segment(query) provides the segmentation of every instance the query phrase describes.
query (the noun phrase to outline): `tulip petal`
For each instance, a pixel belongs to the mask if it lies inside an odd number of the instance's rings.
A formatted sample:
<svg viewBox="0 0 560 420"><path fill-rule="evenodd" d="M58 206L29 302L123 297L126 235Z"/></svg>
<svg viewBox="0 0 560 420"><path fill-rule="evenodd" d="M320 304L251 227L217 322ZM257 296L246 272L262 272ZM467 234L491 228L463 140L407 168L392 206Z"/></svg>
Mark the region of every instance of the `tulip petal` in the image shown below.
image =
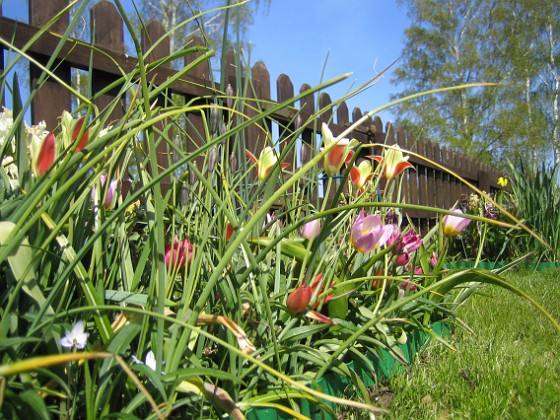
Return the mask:
<svg viewBox="0 0 560 420"><path fill-rule="evenodd" d="M324 323L333 325L337 325L337 323L332 319L318 312L314 311L309 311L306 313L306 317L310 318L310 319Z"/></svg>
<svg viewBox="0 0 560 420"><path fill-rule="evenodd" d="M87 145L89 138L89 131L87 128L83 133L75 150L74 153L78 153L79 152ZM77 121L73 131L72 140L75 141L80 134L82 130L82 129L85 119L84 117L80 117Z"/></svg>
<svg viewBox="0 0 560 420"><path fill-rule="evenodd" d="M39 175L43 175L51 166L54 162L55 156L55 138L52 133L48 133L42 143L38 156L36 168Z"/></svg>

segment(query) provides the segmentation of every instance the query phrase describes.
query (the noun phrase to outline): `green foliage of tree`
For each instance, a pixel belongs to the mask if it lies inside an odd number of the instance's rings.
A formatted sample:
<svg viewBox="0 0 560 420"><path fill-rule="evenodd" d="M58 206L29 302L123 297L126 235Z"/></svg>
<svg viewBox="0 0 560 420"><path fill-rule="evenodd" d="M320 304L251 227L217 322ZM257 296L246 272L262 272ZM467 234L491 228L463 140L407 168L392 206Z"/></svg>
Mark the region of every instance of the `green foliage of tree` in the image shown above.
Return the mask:
<svg viewBox="0 0 560 420"><path fill-rule="evenodd" d="M405 32L405 42L400 63L392 81L403 88L397 97L425 90L470 83L494 82L497 86L463 90L429 96L405 103L396 110L398 124L412 132L461 150L479 159L491 161L501 157L530 157L535 160L560 159L559 105L560 93L560 4L552 0L399 0L406 8L412 24Z"/></svg>

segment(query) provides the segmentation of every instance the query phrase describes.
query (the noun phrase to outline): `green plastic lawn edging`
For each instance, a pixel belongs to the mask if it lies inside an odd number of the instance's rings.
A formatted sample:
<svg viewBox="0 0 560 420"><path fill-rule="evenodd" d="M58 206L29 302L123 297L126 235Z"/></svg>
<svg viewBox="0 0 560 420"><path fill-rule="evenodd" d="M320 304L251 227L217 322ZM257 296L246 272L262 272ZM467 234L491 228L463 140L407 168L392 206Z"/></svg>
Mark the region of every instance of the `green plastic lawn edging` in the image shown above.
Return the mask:
<svg viewBox="0 0 560 420"><path fill-rule="evenodd" d="M523 262L516 266L520 268L525 268L537 271L543 271L560 267L560 262L556 261L557 262ZM501 268L510 263L502 261L493 262L485 261L480 261L476 266L477 268L486 269L492 270L493 269ZM445 268L454 269L471 268L475 267L474 262L470 261L457 261L453 262L449 262L445 264Z"/></svg>
<svg viewBox="0 0 560 420"><path fill-rule="evenodd" d="M388 379L404 371L405 366L384 349L380 349L377 354L367 353L366 357L376 371L373 376L370 369L363 360L356 358L346 363L347 367L361 379L366 387L377 385L381 381ZM309 384L313 388L331 396L342 397L351 385L351 381L346 377L330 372L313 384ZM430 340L432 336L421 331L416 331L409 335L407 342L397 346L409 364L413 358ZM280 410L268 407L253 407L246 411L246 420L283 420L292 419L292 416ZM333 415L306 399L302 399L299 404L299 413L312 419L337 420ZM432 325L432 332L440 336L446 336L451 333L452 325L446 322L437 322ZM324 405L327 405L335 412L335 404L324 400ZM287 401L285 406L290 407Z"/></svg>

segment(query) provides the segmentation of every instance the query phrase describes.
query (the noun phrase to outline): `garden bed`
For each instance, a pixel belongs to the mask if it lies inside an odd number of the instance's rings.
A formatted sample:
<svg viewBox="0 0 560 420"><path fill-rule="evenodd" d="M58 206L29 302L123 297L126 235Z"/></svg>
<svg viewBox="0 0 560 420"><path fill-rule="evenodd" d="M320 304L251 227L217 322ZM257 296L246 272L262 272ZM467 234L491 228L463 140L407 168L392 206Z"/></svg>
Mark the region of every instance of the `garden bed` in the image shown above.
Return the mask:
<svg viewBox="0 0 560 420"><path fill-rule="evenodd" d="M378 354L367 353L367 357L376 371L377 377L373 377L364 362L357 358L347 363L348 368L358 376L366 387L374 387L396 375L404 372L405 366L399 362L386 350L380 349ZM346 396L351 383L349 379L330 372L316 382L312 387L326 394L338 397ZM431 341L431 335L420 331L416 331L409 336L407 343L396 345L408 363L412 362L415 355ZM290 419L294 417L279 409L263 407L249 409L246 414L247 420L271 420ZM301 400L300 407L300 414L315 419L336 420L333 415L307 400ZM442 336L448 336L452 330L451 322L435 322L432 327L433 333ZM324 404L335 410L335 404L325 401Z"/></svg>

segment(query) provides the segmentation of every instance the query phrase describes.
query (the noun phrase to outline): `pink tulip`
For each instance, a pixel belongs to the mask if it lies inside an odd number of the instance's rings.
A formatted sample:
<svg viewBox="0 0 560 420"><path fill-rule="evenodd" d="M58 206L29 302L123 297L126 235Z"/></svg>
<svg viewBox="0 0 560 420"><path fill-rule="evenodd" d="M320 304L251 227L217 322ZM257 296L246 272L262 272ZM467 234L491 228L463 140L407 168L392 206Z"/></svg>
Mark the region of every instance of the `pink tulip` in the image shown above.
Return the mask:
<svg viewBox="0 0 560 420"><path fill-rule="evenodd" d="M405 266L409 263L410 259L410 255L406 252L403 252L403 253L397 256L395 260L395 265L398 266Z"/></svg>
<svg viewBox="0 0 560 420"><path fill-rule="evenodd" d="M443 219L442 223L443 233L448 236L455 236L459 234L470 224L471 220L460 216L456 216L447 214ZM449 209L453 212L459 214L464 214L460 209Z"/></svg>
<svg viewBox="0 0 560 420"><path fill-rule="evenodd" d="M178 269L185 268L187 264L189 264L192 259L192 254L193 246L189 239L178 240L174 240L172 244L166 246L165 253L165 263L168 269L177 267Z"/></svg>
<svg viewBox="0 0 560 420"><path fill-rule="evenodd" d="M106 210L111 208L118 184L118 180L111 180L105 196L104 206ZM91 192L92 199L96 205L97 203L97 190L96 185L93 185ZM105 184L107 178L108 177L104 174L100 176L100 184L102 188Z"/></svg>
<svg viewBox="0 0 560 420"><path fill-rule="evenodd" d="M423 241L420 235L419 235L412 230L409 230L402 238L400 242L395 249L398 253L399 252L403 251L407 253L411 253L417 249L422 245Z"/></svg>
<svg viewBox="0 0 560 420"><path fill-rule="evenodd" d="M306 239L310 240L313 239L318 236L321 230L321 226L319 218L311 221L304 224L301 230L301 236Z"/></svg>
<svg viewBox="0 0 560 420"><path fill-rule="evenodd" d="M436 252L433 252L430 259L430 264L433 268L434 267L437 265L438 261L438 257Z"/></svg>
<svg viewBox="0 0 560 420"><path fill-rule="evenodd" d="M367 253L386 244L387 240L392 236L396 228L396 226L392 224L384 225L381 220L381 218L378 214L372 215L366 217L364 211L362 210L351 228L350 241L356 250L362 253Z"/></svg>

